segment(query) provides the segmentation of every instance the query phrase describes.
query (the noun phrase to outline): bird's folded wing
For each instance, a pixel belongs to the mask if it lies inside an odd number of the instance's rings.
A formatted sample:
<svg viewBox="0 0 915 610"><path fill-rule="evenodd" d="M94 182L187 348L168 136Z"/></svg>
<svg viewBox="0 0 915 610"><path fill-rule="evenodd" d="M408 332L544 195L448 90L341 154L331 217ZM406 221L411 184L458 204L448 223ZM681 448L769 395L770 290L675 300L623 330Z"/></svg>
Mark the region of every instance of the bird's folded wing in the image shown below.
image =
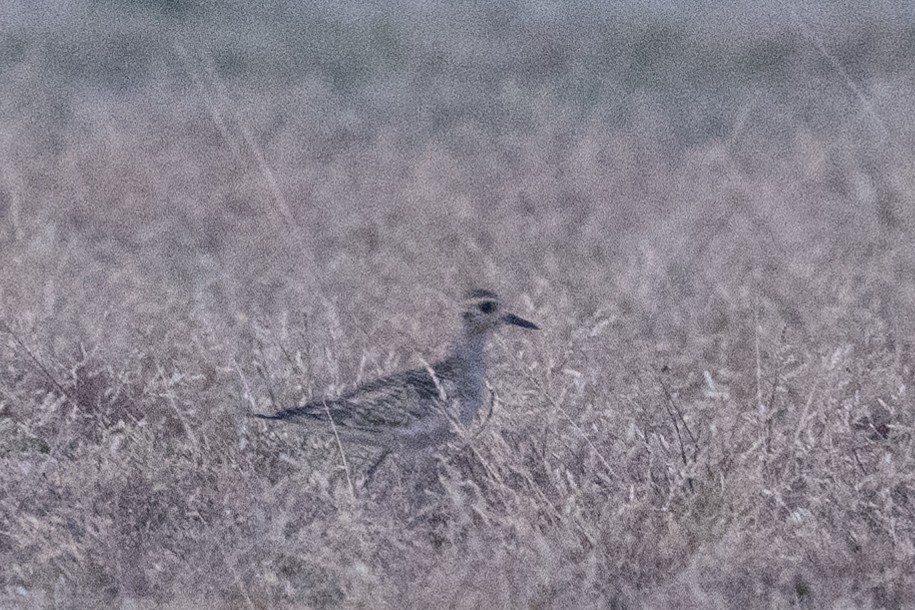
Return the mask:
<svg viewBox="0 0 915 610"><path fill-rule="evenodd" d="M301 406L283 410L265 418L303 423L307 420L329 422L333 420L334 425L364 431L380 431L409 426L439 412L443 396L453 393L454 385L450 378L434 376L426 369L415 369L384 377L367 383L340 397L314 400Z"/></svg>

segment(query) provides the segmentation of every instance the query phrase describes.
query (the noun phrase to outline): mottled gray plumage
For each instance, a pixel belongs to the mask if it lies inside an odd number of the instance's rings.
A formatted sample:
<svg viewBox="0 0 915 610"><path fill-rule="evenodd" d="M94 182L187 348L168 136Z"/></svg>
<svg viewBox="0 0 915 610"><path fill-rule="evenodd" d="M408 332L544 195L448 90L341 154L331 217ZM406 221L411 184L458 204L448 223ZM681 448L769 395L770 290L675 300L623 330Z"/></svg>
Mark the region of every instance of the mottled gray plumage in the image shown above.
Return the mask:
<svg viewBox="0 0 915 610"><path fill-rule="evenodd" d="M467 294L462 320L462 332L454 342L447 356L429 367L400 372L366 383L339 397L318 399L301 406L284 410L269 416L257 415L261 418L307 424L331 424L342 439L391 450L416 450L440 444L448 440L457 427L467 428L472 425L482 406L486 371L485 346L490 333L506 323L529 329L537 329L537 325L504 311L496 293L477 289Z"/></svg>

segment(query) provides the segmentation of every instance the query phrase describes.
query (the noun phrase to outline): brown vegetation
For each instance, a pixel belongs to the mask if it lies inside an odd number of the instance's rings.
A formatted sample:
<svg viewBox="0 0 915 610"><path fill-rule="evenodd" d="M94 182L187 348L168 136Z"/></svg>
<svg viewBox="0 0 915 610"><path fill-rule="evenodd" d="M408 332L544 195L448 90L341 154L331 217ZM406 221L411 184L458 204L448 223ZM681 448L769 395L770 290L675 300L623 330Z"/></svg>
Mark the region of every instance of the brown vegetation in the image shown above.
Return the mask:
<svg viewBox="0 0 915 610"><path fill-rule="evenodd" d="M222 40L221 32L255 33L186 16L171 40L156 38L161 18L136 10L118 29L83 24L44 37L25 26L2 34L0 187L0 605L7 607L171 607L902 608L915 605L915 448L912 399L915 302L913 99L912 31L850 32L823 41L783 32L716 38L657 24L618 23L598 30L501 13L479 18L503 29L476 28L471 17L412 37L388 22L320 24L300 41L261 23L261 40ZM437 356L455 321L453 300L470 285L495 287L545 330L536 336L507 335L491 348L495 415L473 442L442 453L429 498L418 504L402 492L395 467L385 485L352 498L333 439L245 417Z"/></svg>

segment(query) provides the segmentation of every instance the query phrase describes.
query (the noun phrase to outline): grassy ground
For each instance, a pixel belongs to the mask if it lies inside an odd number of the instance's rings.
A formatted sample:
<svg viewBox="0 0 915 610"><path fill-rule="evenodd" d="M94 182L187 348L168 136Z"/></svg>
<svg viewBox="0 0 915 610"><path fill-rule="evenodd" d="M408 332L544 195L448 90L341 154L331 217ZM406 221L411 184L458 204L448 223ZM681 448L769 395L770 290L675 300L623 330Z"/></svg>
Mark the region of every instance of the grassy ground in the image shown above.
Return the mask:
<svg viewBox="0 0 915 610"><path fill-rule="evenodd" d="M0 32L0 502L0 606L15 608L158 607L903 608L915 606L915 449L912 394L915 320L913 29L854 22L840 31L798 27L735 31L638 19L536 16L521 9L445 8L397 16L232 10L213 15L188 2L156 5L101 3L37 22L23 8ZM442 450L426 500L411 498L408 467L390 466L376 486L353 495L333 439L245 417L438 356L456 322L455 300L470 285L493 288L544 329L540 334L504 333L491 348L495 415L471 442Z"/></svg>

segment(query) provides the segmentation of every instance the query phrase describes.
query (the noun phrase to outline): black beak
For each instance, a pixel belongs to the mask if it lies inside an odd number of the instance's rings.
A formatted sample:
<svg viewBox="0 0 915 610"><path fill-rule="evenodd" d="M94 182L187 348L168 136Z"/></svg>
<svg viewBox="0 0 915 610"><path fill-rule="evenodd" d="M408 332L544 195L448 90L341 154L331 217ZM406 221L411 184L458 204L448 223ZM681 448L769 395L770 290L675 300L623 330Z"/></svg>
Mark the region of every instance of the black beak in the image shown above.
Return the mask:
<svg viewBox="0 0 915 610"><path fill-rule="evenodd" d="M533 323L529 321L509 313L504 315L502 319L505 323L515 325L523 328L535 330L539 330L539 327Z"/></svg>

